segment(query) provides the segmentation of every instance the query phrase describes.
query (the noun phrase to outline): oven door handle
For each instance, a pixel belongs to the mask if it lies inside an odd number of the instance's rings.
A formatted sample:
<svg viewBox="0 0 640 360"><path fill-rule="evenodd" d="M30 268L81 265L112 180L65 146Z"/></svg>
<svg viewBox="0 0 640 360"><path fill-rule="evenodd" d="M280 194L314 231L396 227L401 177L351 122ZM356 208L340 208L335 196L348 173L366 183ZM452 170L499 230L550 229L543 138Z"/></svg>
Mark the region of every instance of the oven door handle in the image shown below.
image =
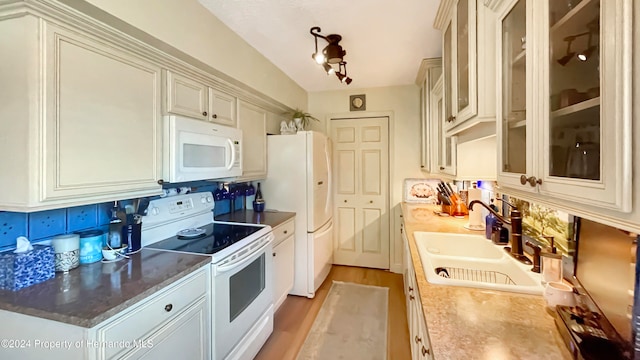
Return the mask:
<svg viewBox="0 0 640 360"><path fill-rule="evenodd" d="M273 234L268 235L269 239L264 244L257 249L248 254L244 257L240 259L237 259L229 263L223 265L219 265L215 268L217 273L224 273L240 267L245 264L249 262L254 260L253 255L264 251L265 248L271 244L273 239Z"/></svg>

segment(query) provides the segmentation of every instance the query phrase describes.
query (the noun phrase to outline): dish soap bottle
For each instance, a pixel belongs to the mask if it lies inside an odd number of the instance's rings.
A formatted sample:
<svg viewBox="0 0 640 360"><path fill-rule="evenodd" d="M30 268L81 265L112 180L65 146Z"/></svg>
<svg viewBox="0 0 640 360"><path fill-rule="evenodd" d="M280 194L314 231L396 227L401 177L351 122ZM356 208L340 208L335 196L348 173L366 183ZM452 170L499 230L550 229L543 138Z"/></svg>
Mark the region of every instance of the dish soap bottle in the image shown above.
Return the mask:
<svg viewBox="0 0 640 360"><path fill-rule="evenodd" d="M116 200L112 209L111 210L111 214L109 226L108 240L107 245L113 249L120 248L122 244L122 237L121 232L123 224L121 219L117 216L118 208L118 204Z"/></svg>
<svg viewBox="0 0 640 360"><path fill-rule="evenodd" d="M486 239L491 240L492 240L493 227L497 219L493 214L489 213L485 218L485 235ZM497 206L494 203L494 198L490 199L491 205L490 203L490 208L497 212L498 210Z"/></svg>

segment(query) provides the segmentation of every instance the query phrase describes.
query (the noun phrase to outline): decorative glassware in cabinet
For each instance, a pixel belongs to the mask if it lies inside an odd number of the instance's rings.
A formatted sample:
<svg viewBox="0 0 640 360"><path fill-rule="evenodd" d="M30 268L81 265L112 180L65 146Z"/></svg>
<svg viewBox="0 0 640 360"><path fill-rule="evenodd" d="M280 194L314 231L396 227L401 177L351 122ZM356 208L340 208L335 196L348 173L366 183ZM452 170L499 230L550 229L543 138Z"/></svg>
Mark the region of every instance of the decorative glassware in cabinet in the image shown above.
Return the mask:
<svg viewBox="0 0 640 360"><path fill-rule="evenodd" d="M600 156L601 132L600 105L600 0L549 0L549 44L550 48L549 87L550 100L549 105L549 176L594 180L600 180L601 160Z"/></svg>

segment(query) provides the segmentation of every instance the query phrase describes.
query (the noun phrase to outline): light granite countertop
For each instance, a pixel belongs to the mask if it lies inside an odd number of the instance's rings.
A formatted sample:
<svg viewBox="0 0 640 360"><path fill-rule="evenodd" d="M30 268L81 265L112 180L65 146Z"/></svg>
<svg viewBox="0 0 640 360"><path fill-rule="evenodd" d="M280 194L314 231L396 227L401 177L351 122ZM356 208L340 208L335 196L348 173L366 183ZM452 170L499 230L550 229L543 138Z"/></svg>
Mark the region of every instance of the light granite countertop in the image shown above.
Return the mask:
<svg viewBox="0 0 640 360"><path fill-rule="evenodd" d="M469 220L435 216L434 211L437 207L431 205L402 203L404 225L408 240L420 296L433 354L435 359L485 359L489 360L510 359L573 359L555 325L554 318L546 309L544 299L540 296L470 288L439 285L427 282L413 235L414 231L484 234L484 232L470 231L463 227Z"/></svg>
<svg viewBox="0 0 640 360"><path fill-rule="evenodd" d="M210 257L206 256L148 249L143 248L140 252L130 255L130 259L123 259L116 262L105 263L99 262L82 265L66 273L56 273L55 278L17 291L0 290L0 309L66 323L82 327L90 328L149 296L194 271L211 263Z"/></svg>

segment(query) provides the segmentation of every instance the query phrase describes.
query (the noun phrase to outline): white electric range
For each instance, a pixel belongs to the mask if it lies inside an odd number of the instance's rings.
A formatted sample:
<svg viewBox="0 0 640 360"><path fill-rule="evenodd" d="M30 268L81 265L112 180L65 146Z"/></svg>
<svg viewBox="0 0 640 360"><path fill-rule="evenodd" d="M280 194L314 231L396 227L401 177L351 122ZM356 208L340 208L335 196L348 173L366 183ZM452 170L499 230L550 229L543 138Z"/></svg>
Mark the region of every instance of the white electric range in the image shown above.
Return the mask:
<svg viewBox="0 0 640 360"><path fill-rule="evenodd" d="M212 354L214 359L253 359L273 330L272 275L272 246L273 236L271 227L262 225L215 222L213 216L214 202L211 192L202 192L157 199L150 202L147 214L142 220L142 246L149 249L199 254L211 257L212 325L213 325Z"/></svg>

